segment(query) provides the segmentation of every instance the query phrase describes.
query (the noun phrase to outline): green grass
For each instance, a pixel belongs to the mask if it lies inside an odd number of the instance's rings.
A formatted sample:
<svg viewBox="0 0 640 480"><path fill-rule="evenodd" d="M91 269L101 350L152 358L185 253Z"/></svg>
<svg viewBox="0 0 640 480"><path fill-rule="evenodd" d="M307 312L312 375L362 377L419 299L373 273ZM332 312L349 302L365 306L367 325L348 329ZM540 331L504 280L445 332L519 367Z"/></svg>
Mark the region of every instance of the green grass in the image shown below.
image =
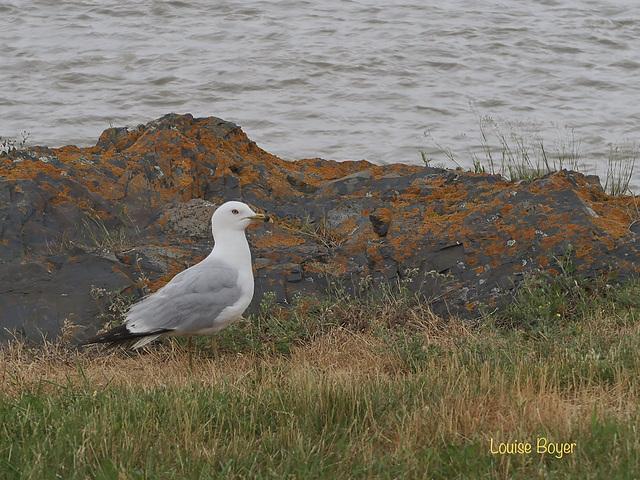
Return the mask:
<svg viewBox="0 0 640 480"><path fill-rule="evenodd" d="M21 140L0 137L0 157L7 156L25 148L29 136L29 132L23 131L21 134Z"/></svg>
<svg viewBox="0 0 640 480"><path fill-rule="evenodd" d="M617 196L631 193L630 186L640 147L636 141L625 141L608 144L609 154L601 163L606 160L606 166L603 172L596 165L590 166L585 163L580 154L581 143L571 128L552 125L556 132L556 138L551 141L541 135L543 124L530 120L524 121L512 120L480 114L472 103L471 108L477 120L479 131L479 136L473 145L467 145L471 163L470 167L466 168L461 165L451 149L441 144L429 134L426 135L435 148L460 170L468 170L478 173L500 174L512 181L536 179L546 174L564 169L597 174L601 177L604 190L610 195ZM433 161L425 151L419 151L424 166L430 166Z"/></svg>
<svg viewBox="0 0 640 480"><path fill-rule="evenodd" d="M314 305L297 298L286 315L267 297L260 315L229 327L219 339L219 361L215 362L203 348L196 357L192 371L188 371L185 351L175 342L158 343L142 354L96 348L80 353L52 344L32 348L16 342L0 352L0 478L513 478L639 478L640 376L640 283L618 285L606 279L575 278L570 253L557 259L557 273L527 280L507 311L483 319L476 325L436 317L421 300L402 288L352 297L340 290L330 301ZM575 444L573 453L558 456L536 452L536 442L543 437L552 443ZM490 441L498 443L532 443L532 454L493 454Z"/></svg>

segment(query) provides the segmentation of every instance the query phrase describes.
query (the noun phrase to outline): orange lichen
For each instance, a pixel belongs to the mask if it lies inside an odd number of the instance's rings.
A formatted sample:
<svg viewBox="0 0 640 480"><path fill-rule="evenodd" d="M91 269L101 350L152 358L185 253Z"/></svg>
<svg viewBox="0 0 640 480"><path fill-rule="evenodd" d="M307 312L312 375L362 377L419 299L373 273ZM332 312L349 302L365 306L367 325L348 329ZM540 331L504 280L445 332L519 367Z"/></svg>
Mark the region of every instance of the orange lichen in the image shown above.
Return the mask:
<svg viewBox="0 0 640 480"><path fill-rule="evenodd" d="M5 160L3 163L4 168L0 168L0 176L4 177L6 180L29 179L34 179L40 174L44 174L53 177L58 177L63 175L64 170L56 167L43 161L36 161L28 159L24 159L15 165L11 160ZM12 168L8 168L10 164Z"/></svg>
<svg viewBox="0 0 640 480"><path fill-rule="evenodd" d="M394 214L394 210L390 208L386 208L382 207L384 208L378 208L375 212L376 217L378 217L381 221L386 222L391 222L393 218ZM363 212L363 215L367 216L370 215L366 212Z"/></svg>
<svg viewBox="0 0 640 480"><path fill-rule="evenodd" d="M471 271L492 282L493 276L551 266L551 259L571 242L582 265L593 264L598 254L624 244L631 236L629 229L639 210L634 197L610 198L590 179L563 171L538 180L514 183L488 175L463 172L428 171L429 175L414 175L403 182L402 177L426 171L421 167L404 165L374 165L366 161L344 162L308 159L288 162L266 152L249 140L241 129L215 119L193 119L190 115L173 116L161 127L163 119L129 131L114 128L104 132L95 148L64 147L39 151L42 160L0 158L0 173L17 193L29 183L20 180L37 179L40 194L29 199L38 212L68 213L65 204L80 208L84 219L112 219L130 216L144 223L144 240L159 243L158 238L166 239L167 219L161 215L166 207L197 198L219 203L230 197L251 199L257 206L282 205L303 217L306 212L354 205L345 221L328 223L286 220L278 222L263 232L250 232L251 246L260 252L255 267L272 285L283 284L283 278L274 279L270 272L286 275L294 270L282 264L299 263L307 274L336 275L348 272L355 263L366 261L357 272L395 274L395 270L421 261L428 265L446 246L464 245L464 260ZM172 248L169 240L162 241L168 258L168 272L148 284L155 291L184 268L189 249ZM136 259L125 254L120 261L132 265ZM460 262L457 250L451 252L451 262ZM380 222L390 224L388 231L378 228ZM468 302L466 309L475 310L475 302ZM491 269L502 266L498 274ZM1 245L10 245L5 237ZM629 272L637 268L629 263Z"/></svg>
<svg viewBox="0 0 640 480"><path fill-rule="evenodd" d="M500 210L503 215L507 215L508 214L513 210L514 206L511 204L505 204Z"/></svg>

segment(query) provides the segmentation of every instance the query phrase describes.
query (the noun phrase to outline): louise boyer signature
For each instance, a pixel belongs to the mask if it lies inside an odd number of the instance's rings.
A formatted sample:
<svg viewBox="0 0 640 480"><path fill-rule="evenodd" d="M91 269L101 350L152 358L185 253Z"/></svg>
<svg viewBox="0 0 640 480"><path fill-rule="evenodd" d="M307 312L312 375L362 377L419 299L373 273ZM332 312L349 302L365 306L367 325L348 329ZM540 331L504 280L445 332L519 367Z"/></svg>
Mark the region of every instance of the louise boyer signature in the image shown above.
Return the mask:
<svg viewBox="0 0 640 480"><path fill-rule="evenodd" d="M553 442L544 437L539 437L533 442L522 442L517 440L509 442L499 442L491 438L490 443L490 453L498 455L517 454L532 454L551 455L559 459L563 458L563 456L573 454L576 448L577 443L559 442Z"/></svg>

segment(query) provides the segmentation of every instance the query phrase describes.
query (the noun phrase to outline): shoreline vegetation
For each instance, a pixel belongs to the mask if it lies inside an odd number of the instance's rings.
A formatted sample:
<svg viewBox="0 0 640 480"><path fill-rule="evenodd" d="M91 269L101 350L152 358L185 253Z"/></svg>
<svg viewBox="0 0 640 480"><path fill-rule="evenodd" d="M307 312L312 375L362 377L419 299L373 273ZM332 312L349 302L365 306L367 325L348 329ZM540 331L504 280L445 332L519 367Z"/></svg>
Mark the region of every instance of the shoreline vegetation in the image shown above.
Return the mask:
<svg viewBox="0 0 640 480"><path fill-rule="evenodd" d="M193 367L189 372L184 340L159 342L139 354L120 348L75 350L64 341L33 346L16 340L0 352L0 478L355 478L638 478L640 391L636 386L640 371L640 282L617 285L610 279L580 279L571 274L569 257L558 260L560 274L528 279L506 312L488 313L476 324L434 316L426 303L402 285L376 292L365 290L355 297L338 288L324 304L312 306L300 297L286 312L266 297L259 314L228 327L218 338L219 354L216 361L201 338Z"/></svg>
<svg viewBox="0 0 640 480"><path fill-rule="evenodd" d="M531 180L549 173L566 169L599 176L604 190L608 194L614 196L633 194L631 187L636 162L640 153L640 146L636 140L609 142L605 170L589 164L582 158L580 151L581 141L575 135L575 131L570 128L553 125L556 135L555 141L550 142L539 133L544 124L533 121L517 121L480 114L474 105L469 105L477 120L479 136L476 140L467 142L466 148L472 163L467 166L462 164L450 148L442 144L428 132L424 135L434 149L458 170L464 170L480 173L499 174L511 181ZM448 168L445 162L438 162L421 149L420 156L425 166L435 166Z"/></svg>
<svg viewBox="0 0 640 480"><path fill-rule="evenodd" d="M357 293L334 282L329 297L317 303L299 295L284 309L271 295L264 296L258 313L238 321L219 334L217 359L207 350L208 340L199 337L192 371L188 369L186 340L159 341L138 353L119 348L92 347L80 351L71 346L72 325L58 341L32 344L18 338L0 350L0 479L45 478L390 478L640 478L640 423L640 280L617 281L613 276L581 277L573 266L574 253L570 246L565 255L551 258L549 268L525 279L504 311L487 309L475 322L436 316L425 299L401 283L374 290L364 285ZM529 138L487 117L479 118L485 158L472 155L472 171L503 174L513 180L544 174L550 169L579 167L578 143L572 137L551 156L536 137ZM611 196L627 194L638 150L613 147L604 187ZM103 312L105 320L119 322L131 299L116 296ZM499 150L491 149L489 136L497 134ZM421 153L426 166L434 161Z"/></svg>

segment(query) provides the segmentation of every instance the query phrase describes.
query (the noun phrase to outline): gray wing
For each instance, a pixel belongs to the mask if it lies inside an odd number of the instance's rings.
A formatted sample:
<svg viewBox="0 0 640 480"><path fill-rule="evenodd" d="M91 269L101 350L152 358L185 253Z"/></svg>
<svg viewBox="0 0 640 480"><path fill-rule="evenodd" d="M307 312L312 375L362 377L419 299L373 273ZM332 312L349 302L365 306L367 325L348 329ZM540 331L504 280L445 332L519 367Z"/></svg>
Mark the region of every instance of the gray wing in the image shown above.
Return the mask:
<svg viewBox="0 0 640 480"><path fill-rule="evenodd" d="M242 291L238 283L238 271L223 263L215 264L203 261L177 275L161 289L133 305L127 314L127 329L132 332L151 332L163 329L174 330L178 333L186 333L213 326L215 319L223 309L237 302L242 297Z"/></svg>

